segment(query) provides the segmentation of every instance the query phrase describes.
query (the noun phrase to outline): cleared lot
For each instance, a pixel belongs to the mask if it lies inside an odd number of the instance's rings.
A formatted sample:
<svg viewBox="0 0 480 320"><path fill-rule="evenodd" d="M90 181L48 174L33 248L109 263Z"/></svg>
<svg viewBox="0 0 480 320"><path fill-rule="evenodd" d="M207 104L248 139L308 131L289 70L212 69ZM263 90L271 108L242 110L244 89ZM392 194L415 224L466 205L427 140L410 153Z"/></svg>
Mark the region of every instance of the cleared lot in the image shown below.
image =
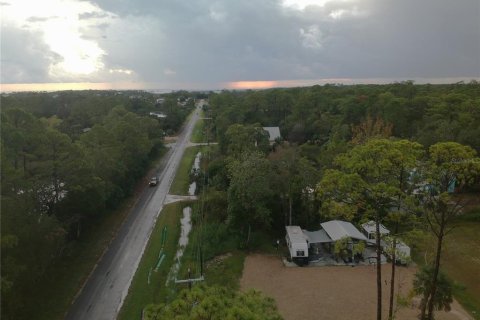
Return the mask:
<svg viewBox="0 0 480 320"><path fill-rule="evenodd" d="M288 320L301 319L305 320L312 319L334 320L347 319L370 320L376 318L376 274L374 266L340 267L300 267L286 268L277 256L251 255L246 258L243 275L240 283L242 290L253 288L260 290L275 299L282 316ZM410 291L415 268L397 268L397 283L399 292L404 296ZM461 307L456 301L452 307L452 311L448 313L442 312L436 314L436 320L449 320L472 319ZM383 294L384 319L388 314L389 284L390 265L383 265L382 273L384 287ZM418 311L408 306L398 310L396 319L415 319Z"/></svg>

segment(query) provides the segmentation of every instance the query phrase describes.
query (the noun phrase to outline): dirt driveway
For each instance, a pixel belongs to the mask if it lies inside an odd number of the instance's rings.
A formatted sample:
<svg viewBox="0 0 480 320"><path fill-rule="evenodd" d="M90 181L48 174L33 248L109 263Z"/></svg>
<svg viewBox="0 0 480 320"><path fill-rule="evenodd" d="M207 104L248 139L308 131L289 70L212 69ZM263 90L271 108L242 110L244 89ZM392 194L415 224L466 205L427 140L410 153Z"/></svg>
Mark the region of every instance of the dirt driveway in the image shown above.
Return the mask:
<svg viewBox="0 0 480 320"><path fill-rule="evenodd" d="M241 283L241 290L252 288L260 290L275 299L281 314L287 320L337 320L346 319L369 320L376 318L376 271L373 266L341 267L285 267L278 256L251 255L246 258ZM410 290L415 269L400 267L397 271L398 290L404 295ZM439 312L435 315L437 320L468 320L472 319L461 307L458 303L454 302L451 313ZM386 319L388 315L389 281L390 265L382 265L383 289L383 318ZM418 311L410 306L398 309L395 319L415 319Z"/></svg>

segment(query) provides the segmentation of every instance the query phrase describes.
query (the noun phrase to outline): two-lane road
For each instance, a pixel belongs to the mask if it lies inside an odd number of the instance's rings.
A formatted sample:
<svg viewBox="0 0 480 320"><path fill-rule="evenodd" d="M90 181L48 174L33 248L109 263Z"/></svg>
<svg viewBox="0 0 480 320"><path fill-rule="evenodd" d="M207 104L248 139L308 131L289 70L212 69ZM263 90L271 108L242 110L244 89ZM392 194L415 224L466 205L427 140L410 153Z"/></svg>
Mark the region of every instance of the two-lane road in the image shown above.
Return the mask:
<svg viewBox="0 0 480 320"><path fill-rule="evenodd" d="M115 319L126 296L130 285L158 216L163 206L164 201L175 175L176 171L190 138L194 125L198 118L198 109L196 109L180 134L176 143L165 156L162 168L158 175L160 180L157 187L146 189L139 198L131 212L107 250L99 262L77 298L72 305L66 316L67 320L110 320Z"/></svg>

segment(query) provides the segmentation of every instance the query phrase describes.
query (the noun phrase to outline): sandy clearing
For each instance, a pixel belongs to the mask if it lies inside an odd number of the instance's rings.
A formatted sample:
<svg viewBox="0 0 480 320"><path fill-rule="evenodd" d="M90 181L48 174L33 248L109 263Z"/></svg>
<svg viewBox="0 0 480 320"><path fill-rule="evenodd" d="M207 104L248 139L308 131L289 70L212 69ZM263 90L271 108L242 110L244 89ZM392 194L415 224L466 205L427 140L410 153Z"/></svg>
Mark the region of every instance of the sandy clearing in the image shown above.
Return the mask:
<svg viewBox="0 0 480 320"><path fill-rule="evenodd" d="M289 268L285 267L279 257L254 254L247 257L245 261L244 270L240 283L242 291L252 288L260 290L274 298L283 317L287 320L294 320L298 319L307 320L331 320L351 319L366 320L376 319L376 272L373 266L340 267L336 266L328 267L321 267ZM396 290L404 295L410 290L415 269L400 267L397 271L397 286ZM437 320L468 320L472 319L455 300L451 312L439 312L435 315ZM383 287L383 318L387 319L388 309L390 271L391 265L382 265ZM416 319L417 310L409 306L398 310L395 319Z"/></svg>

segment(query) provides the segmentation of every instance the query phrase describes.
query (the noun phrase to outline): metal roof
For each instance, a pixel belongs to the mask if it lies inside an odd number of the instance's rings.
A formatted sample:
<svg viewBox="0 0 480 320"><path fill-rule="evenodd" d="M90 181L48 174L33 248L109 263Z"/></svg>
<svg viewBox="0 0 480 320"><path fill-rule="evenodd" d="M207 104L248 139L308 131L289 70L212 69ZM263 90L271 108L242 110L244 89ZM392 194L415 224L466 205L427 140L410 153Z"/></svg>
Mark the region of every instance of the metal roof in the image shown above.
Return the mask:
<svg viewBox="0 0 480 320"><path fill-rule="evenodd" d="M311 231L303 230L303 232L310 243L328 243L332 242L332 240L325 231L326 230L320 229L322 230L315 231Z"/></svg>
<svg viewBox="0 0 480 320"><path fill-rule="evenodd" d="M289 238L292 243L306 243L306 239L307 240L300 227L298 226L287 226L285 227Z"/></svg>
<svg viewBox="0 0 480 320"><path fill-rule="evenodd" d="M340 239L345 237L349 237L353 239L362 240L366 241L367 239L362 233L349 222L336 220L332 220L321 224L322 227L331 239L334 241L340 240Z"/></svg>
<svg viewBox="0 0 480 320"><path fill-rule="evenodd" d="M362 228L368 233L375 233L376 231L375 221L370 220L369 222L362 224ZM382 224L379 225L380 233L381 235L385 234L389 234L391 232Z"/></svg>
<svg viewBox="0 0 480 320"><path fill-rule="evenodd" d="M281 138L280 130L279 127L263 127L263 129L267 131L269 135L269 141L273 141L277 139L277 138Z"/></svg>

